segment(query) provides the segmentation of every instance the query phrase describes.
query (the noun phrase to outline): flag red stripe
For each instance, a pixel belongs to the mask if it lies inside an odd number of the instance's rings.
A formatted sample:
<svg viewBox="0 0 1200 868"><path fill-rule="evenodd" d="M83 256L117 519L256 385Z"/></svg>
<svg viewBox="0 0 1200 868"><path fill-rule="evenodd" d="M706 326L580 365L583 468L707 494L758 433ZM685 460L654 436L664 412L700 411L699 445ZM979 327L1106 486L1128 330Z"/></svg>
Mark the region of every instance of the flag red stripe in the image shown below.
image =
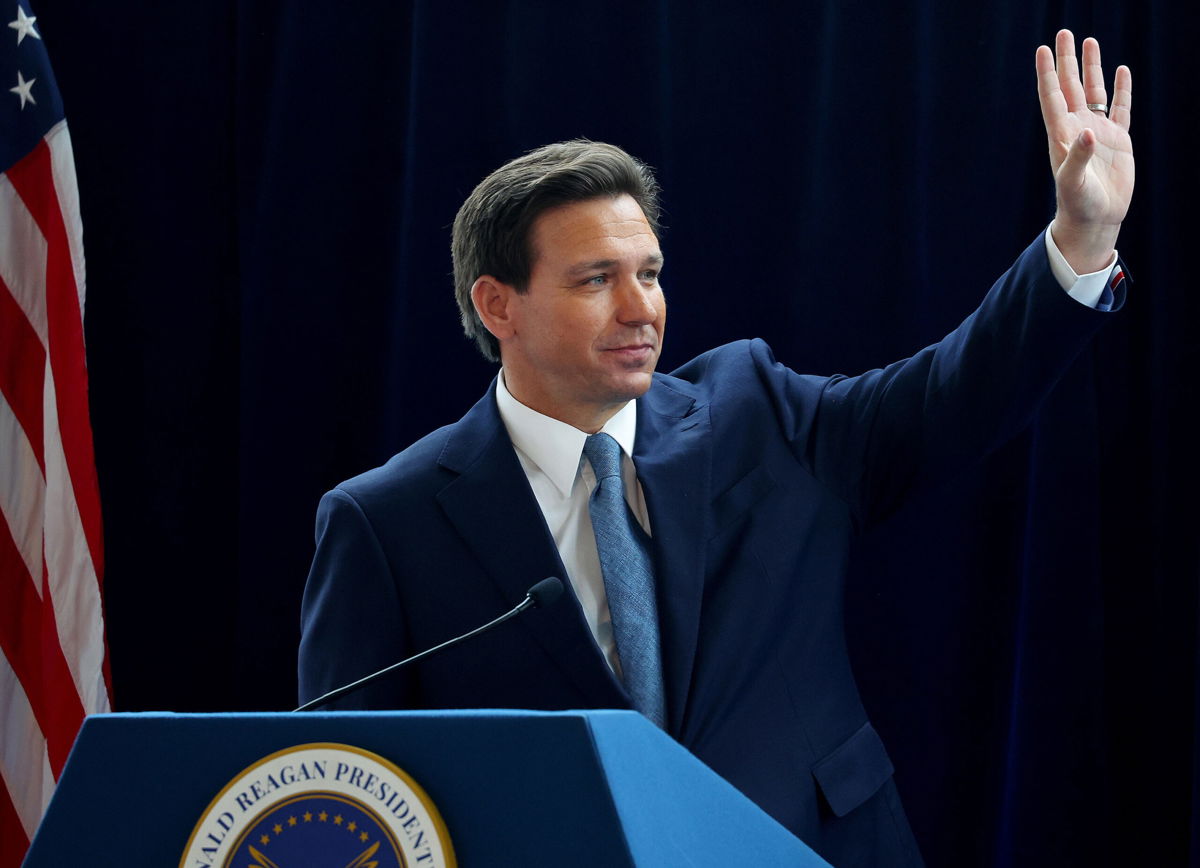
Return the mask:
<svg viewBox="0 0 1200 868"><path fill-rule="evenodd" d="M43 565L41 609L43 668L49 704L46 720L39 716L39 723L47 740L47 753L55 781L60 775L86 715L81 696L76 692L72 675L60 644L55 609L51 601L49 582Z"/></svg>
<svg viewBox="0 0 1200 868"><path fill-rule="evenodd" d="M31 445L40 468L45 474L43 400L46 353L36 332L5 282L0 277L0 346L6 349L0 356L0 388Z"/></svg>
<svg viewBox="0 0 1200 868"><path fill-rule="evenodd" d="M103 557L100 505L87 400L87 375L81 312L69 243L53 180L50 149L44 140L6 173L47 241L46 284L49 352L57 399L59 429L69 473L98 583L102 585Z"/></svg>
<svg viewBox="0 0 1200 868"><path fill-rule="evenodd" d="M43 596L38 596L30 578L28 570L5 522L0 522L0 596L6 603L0 610L0 648L24 690L46 741L51 766L56 778L64 765L76 734L84 719L84 710L58 640L53 607L48 600L47 582L42 578Z"/></svg>
<svg viewBox="0 0 1200 868"><path fill-rule="evenodd" d="M18 868L23 860L29 841L6 787L0 784L0 868Z"/></svg>

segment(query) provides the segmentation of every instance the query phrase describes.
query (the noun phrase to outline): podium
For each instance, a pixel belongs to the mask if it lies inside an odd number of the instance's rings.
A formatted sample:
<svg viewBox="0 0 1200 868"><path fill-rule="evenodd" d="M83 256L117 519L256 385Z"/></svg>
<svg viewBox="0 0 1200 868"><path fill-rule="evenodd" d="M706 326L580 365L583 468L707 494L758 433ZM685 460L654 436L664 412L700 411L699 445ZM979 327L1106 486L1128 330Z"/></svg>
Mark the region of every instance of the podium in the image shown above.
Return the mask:
<svg viewBox="0 0 1200 868"><path fill-rule="evenodd" d="M212 715L156 713L99 715L86 719L24 864L29 868L91 864L178 866L200 819L232 780L264 758L293 746L332 742L376 754L403 770L429 797L444 822L458 865L585 866L753 865L828 866L822 859L733 787L638 714L627 711L545 712L483 710L450 712L376 712L216 714Z"/></svg>

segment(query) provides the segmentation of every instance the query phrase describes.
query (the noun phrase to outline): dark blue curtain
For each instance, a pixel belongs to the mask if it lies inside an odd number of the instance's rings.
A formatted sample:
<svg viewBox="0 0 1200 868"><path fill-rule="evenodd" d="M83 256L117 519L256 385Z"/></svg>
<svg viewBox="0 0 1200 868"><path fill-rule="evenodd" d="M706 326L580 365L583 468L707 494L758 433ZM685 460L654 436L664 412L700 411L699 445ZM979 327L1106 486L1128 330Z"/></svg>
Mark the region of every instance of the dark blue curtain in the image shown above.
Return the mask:
<svg viewBox="0 0 1200 868"><path fill-rule="evenodd" d="M1200 698L1197 375L1194 213L1198 190L1194 4L877 2L725 3L385 2L91 3L42 0L34 10L55 64L75 144L89 267L87 321L93 419L106 523L108 624L117 707L127 710L283 709L292 705L299 600L312 548L312 517L320 493L466 411L494 374L459 333L449 277L448 228L460 201L486 172L529 147L578 135L616 142L655 166L665 187L669 328L664 370L722 341L760 335L796 370L852 373L903 357L950 330L1052 217L1053 195L1036 95L1032 53L1062 26L1099 37L1109 75L1120 61L1134 69L1133 133L1141 174L1120 247L1137 280L1127 304L1059 385L1029 430L947 487L927 495L861 540L849 586L850 633L864 698L894 757L900 789L931 866L1200 865Z"/></svg>

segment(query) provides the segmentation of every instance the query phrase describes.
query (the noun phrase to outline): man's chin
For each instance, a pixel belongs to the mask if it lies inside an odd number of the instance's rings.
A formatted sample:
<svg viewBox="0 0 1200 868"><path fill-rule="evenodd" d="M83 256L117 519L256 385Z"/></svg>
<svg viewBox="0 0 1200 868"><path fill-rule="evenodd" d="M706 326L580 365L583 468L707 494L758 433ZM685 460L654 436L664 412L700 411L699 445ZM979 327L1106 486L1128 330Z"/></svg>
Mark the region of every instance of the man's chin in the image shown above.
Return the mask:
<svg viewBox="0 0 1200 868"><path fill-rule="evenodd" d="M644 395L650 388L653 382L653 369L645 371L633 372L623 377L623 381L615 390L620 396L622 401L634 400Z"/></svg>

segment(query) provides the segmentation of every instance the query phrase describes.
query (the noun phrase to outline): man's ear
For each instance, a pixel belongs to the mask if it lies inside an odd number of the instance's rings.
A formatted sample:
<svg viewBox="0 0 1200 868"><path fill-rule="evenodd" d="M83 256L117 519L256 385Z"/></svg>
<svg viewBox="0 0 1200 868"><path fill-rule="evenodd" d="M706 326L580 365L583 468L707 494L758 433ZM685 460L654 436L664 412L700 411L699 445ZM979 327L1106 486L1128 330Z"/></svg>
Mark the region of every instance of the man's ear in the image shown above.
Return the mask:
<svg viewBox="0 0 1200 868"><path fill-rule="evenodd" d="M482 275L474 283L471 290L471 298L476 311L488 331L499 341L507 340L514 332L514 300L517 294L515 287L502 282L490 275Z"/></svg>

